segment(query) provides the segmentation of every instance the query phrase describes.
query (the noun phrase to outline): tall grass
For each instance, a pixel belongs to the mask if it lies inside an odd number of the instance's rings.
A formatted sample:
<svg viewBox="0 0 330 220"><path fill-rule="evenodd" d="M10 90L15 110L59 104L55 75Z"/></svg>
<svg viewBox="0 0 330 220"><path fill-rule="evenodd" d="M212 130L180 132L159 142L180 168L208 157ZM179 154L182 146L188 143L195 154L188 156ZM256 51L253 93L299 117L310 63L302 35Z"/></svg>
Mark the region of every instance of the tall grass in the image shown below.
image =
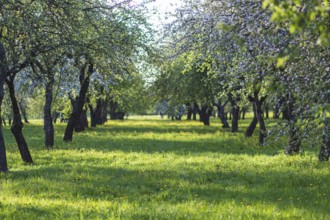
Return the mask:
<svg viewBox="0 0 330 220"><path fill-rule="evenodd" d="M10 173L0 175L0 219L330 219L329 199L330 167L329 163L319 163L316 156L317 149L306 149L303 155L285 156L282 151L287 141L283 140L262 148L257 143L257 136L245 140L243 133L233 134L221 128L220 122L214 119L210 127L204 127L198 122L160 120L156 118L134 118L124 121L112 121L103 126L75 135L72 143L64 143L62 140L65 124L56 124L56 145L54 150L43 150L43 132L41 122L36 120L25 126L24 131L35 162L33 166L23 164L12 136L8 128L4 128ZM250 120L240 121L242 132Z"/></svg>

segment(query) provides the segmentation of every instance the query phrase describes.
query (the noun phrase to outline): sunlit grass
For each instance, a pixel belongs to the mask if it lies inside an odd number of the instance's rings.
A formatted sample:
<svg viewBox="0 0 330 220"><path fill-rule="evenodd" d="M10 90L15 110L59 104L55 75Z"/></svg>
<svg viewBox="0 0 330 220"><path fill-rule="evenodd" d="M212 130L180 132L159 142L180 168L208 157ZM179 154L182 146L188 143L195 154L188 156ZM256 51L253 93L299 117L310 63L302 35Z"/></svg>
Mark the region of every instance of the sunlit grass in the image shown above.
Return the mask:
<svg viewBox="0 0 330 220"><path fill-rule="evenodd" d="M64 143L62 140L65 124L56 124L56 145L54 150L43 150L43 133L41 121L35 121L25 126L24 131L35 162L32 166L24 165L20 158L17 148L8 128L4 128L10 173L0 175L0 219L326 219L330 218L329 201L330 163L318 163L317 158L317 149L306 149L303 155L288 157L283 154L284 140L262 148L257 143L257 133L252 139L245 139L243 133L233 134L222 128L218 120L213 119L210 127L205 127L199 122L161 120L157 117L135 117L125 121L112 121L103 126L88 129L85 133L75 134L73 143ZM242 132L248 124L249 120L241 121Z"/></svg>

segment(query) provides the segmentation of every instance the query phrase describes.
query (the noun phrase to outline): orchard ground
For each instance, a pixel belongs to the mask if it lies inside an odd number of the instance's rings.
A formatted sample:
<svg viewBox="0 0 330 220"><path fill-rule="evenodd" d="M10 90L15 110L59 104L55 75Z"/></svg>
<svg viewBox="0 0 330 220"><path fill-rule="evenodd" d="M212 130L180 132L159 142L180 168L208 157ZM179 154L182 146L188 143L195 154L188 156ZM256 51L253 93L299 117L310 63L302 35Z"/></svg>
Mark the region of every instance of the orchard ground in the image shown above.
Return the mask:
<svg viewBox="0 0 330 220"><path fill-rule="evenodd" d="M56 142L54 150L43 149L43 139L42 120L33 120L23 129L34 160L34 165L25 165L21 160L14 140L8 127L4 127L8 164L10 172L0 175L0 219L319 219L330 219L330 202L329 198L330 162L319 163L317 159L318 149L306 146L303 154L295 156L287 156L283 154L286 143L285 139L263 147L258 145L258 130L251 139L244 138L244 131L251 119L240 121L240 133L234 134L222 128L219 119L212 119L211 126L205 127L199 122L162 120L157 117L132 117L124 121L109 121L106 125L95 128L89 128L86 132L74 135L72 143L62 142L65 124L56 124ZM268 126L275 121L267 120Z"/></svg>

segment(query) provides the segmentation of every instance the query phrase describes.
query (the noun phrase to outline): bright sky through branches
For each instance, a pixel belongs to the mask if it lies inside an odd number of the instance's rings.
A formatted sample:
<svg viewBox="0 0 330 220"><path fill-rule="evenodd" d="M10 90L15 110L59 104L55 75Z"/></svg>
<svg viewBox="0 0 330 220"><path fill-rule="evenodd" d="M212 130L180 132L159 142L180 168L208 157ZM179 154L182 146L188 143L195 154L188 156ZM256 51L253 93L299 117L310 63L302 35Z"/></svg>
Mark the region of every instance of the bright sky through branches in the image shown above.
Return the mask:
<svg viewBox="0 0 330 220"><path fill-rule="evenodd" d="M180 6L180 0L156 0L151 3L148 4L148 8L152 11L156 11L155 12L151 17L151 23L154 24L157 29L162 27L158 27L163 25L162 24L170 22L171 20L169 13L173 13L175 9L179 4Z"/></svg>

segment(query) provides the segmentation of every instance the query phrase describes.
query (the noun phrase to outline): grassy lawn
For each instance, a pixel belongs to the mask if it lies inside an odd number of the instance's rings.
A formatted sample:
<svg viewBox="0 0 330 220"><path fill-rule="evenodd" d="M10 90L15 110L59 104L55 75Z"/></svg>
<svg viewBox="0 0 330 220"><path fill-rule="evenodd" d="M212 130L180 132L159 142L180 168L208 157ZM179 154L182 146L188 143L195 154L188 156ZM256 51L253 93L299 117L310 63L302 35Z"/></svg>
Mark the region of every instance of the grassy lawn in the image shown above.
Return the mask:
<svg viewBox="0 0 330 220"><path fill-rule="evenodd" d="M41 121L33 121L23 129L35 163L27 166L21 161L16 145L8 127L4 129L10 173L0 175L0 219L217 219L330 219L330 162L321 163L317 162L317 149L306 148L304 154L290 157L284 155L285 139L263 148L257 145L257 135L250 139L245 139L243 133L250 120L241 121L241 133L233 134L221 128L220 122L214 118L210 127L205 127L199 122L161 120L157 118L134 118L124 121L111 121L104 125L75 135L72 143L63 143L62 138L66 124L56 124L56 145L54 150L43 150L43 133Z"/></svg>

